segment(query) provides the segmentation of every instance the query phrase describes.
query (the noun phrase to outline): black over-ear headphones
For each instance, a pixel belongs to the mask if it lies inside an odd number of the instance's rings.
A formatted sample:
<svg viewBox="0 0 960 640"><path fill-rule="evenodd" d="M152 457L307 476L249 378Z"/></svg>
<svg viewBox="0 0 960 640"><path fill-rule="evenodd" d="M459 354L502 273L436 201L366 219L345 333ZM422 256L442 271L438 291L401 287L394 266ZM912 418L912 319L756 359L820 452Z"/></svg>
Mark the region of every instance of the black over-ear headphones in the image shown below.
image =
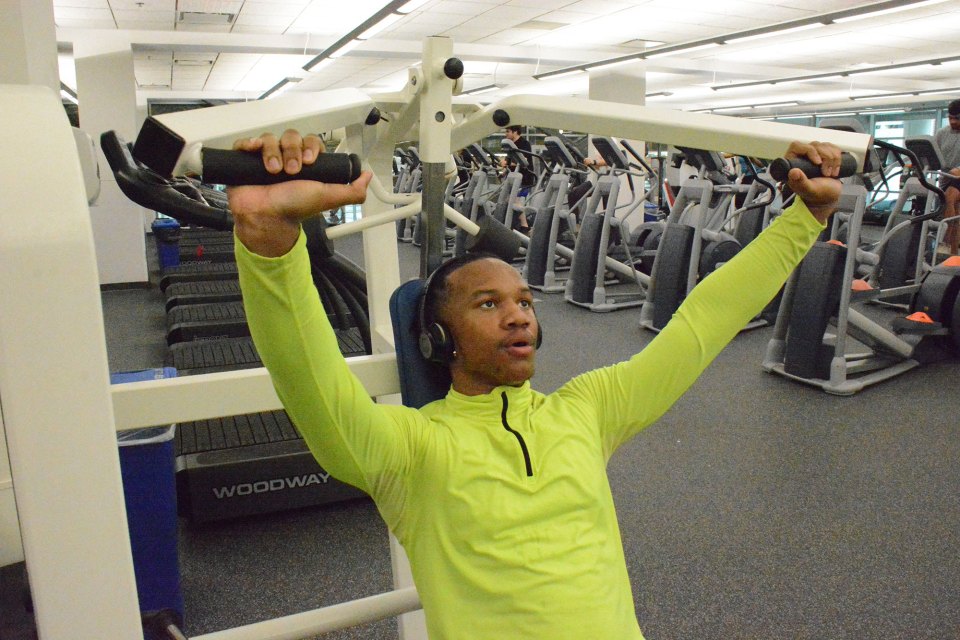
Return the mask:
<svg viewBox="0 0 960 640"><path fill-rule="evenodd" d="M418 345L421 354L426 360L440 364L448 364L453 358L454 347L452 337L447 329L442 323L435 321L427 323L427 308L431 293L431 286L437 273L444 269L438 268L430 274L425 282L420 298L418 309L418 324L419 330Z"/></svg>
<svg viewBox="0 0 960 640"><path fill-rule="evenodd" d="M442 265L429 275L425 282L420 298L418 309L418 325L419 329L418 344L421 355L427 360L440 364L448 364L453 360L455 348L452 335L444 324L435 319L429 322L427 318L427 309L431 294L434 279L438 277L444 278L451 272ZM539 349L542 343L543 330L538 320L538 329L535 341L535 349Z"/></svg>

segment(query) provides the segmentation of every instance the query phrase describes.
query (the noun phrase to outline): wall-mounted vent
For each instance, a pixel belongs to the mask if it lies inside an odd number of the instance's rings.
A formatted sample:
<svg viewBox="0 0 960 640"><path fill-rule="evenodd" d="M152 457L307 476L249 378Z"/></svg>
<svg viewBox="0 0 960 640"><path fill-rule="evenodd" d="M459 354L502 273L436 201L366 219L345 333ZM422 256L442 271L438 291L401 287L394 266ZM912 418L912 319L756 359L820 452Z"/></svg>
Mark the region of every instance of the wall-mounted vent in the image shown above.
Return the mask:
<svg viewBox="0 0 960 640"><path fill-rule="evenodd" d="M200 12L180 11L178 14L178 22L187 25L232 25L236 17L236 13L216 13Z"/></svg>

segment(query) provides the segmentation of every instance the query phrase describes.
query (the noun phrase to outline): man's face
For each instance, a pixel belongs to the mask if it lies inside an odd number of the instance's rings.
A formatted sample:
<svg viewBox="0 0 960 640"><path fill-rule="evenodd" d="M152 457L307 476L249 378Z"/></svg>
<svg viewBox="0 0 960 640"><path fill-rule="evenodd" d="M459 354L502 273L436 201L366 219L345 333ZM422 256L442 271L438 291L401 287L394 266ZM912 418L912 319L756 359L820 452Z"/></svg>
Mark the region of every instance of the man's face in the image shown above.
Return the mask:
<svg viewBox="0 0 960 640"><path fill-rule="evenodd" d="M949 125L953 131L960 132L960 115L948 115L948 121Z"/></svg>
<svg viewBox="0 0 960 640"><path fill-rule="evenodd" d="M508 128L505 132L505 137L512 142L516 142L520 137L519 133Z"/></svg>
<svg viewBox="0 0 960 640"><path fill-rule="evenodd" d="M474 261L448 275L447 299L440 316L452 334L457 354L450 366L454 389L468 395L488 393L498 385L518 386L533 376L536 337L539 330L533 307L533 298L530 290L514 268L502 261L490 258Z"/></svg>

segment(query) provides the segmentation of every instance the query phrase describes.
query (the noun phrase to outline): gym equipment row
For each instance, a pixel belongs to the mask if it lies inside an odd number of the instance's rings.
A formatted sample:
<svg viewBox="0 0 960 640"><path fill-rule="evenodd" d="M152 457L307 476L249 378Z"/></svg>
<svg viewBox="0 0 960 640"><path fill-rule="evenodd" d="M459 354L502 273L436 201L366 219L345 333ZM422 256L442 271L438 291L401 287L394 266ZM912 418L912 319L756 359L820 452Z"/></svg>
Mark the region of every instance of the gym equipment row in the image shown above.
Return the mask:
<svg viewBox="0 0 960 640"><path fill-rule="evenodd" d="M363 493L332 478L316 462L283 410L178 423L175 438L178 513L195 524L363 497ZM140 204L163 202L161 213L187 224L198 220L215 226L220 231L199 231L199 240L229 233L228 251L231 260L189 262L163 269L160 278L166 297L168 351L165 364L184 376L262 367L246 322L233 258L232 225L225 199L215 200L202 194L222 192L194 180L186 190L179 180L166 180L134 159L128 145L112 130L101 135L101 146L124 194ZM334 247L323 235L324 222L319 217L305 226L317 292L329 312L343 354L348 357L370 353L364 276L356 266L334 252ZM207 209L198 217L200 207Z"/></svg>

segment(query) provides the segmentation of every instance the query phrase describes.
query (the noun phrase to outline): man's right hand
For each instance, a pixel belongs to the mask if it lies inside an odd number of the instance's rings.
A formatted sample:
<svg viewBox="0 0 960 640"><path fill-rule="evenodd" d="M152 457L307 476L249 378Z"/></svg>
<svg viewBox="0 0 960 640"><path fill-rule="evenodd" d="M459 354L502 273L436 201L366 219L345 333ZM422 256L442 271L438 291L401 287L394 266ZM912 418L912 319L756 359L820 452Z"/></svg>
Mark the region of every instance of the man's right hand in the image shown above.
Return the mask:
<svg viewBox="0 0 960 640"><path fill-rule="evenodd" d="M300 224L304 219L347 204L359 204L365 201L367 187L372 176L371 172L363 172L354 182L348 185L323 183L309 180L293 180L272 185L232 187L228 189L229 206L234 217L236 235L250 251L268 257L280 257L292 248L298 237ZM244 139L234 142L234 150L261 153L267 171L275 174L283 171L291 175L298 173L304 164L312 164L324 150L322 141L316 136L310 135L303 137L296 131L287 130L280 139L269 133L256 138Z"/></svg>

